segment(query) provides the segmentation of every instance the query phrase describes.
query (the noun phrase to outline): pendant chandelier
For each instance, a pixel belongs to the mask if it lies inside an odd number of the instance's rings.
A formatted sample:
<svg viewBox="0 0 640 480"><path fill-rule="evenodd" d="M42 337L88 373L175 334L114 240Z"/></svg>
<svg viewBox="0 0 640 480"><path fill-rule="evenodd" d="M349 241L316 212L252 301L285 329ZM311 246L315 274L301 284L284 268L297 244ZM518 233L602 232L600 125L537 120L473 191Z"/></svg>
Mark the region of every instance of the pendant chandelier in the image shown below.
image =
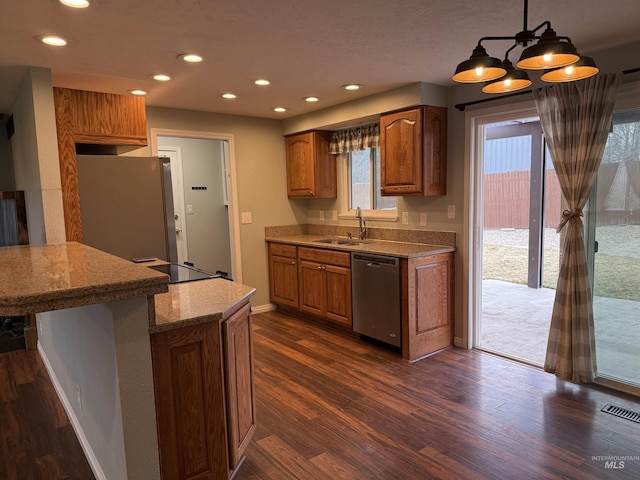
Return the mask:
<svg viewBox="0 0 640 480"><path fill-rule="evenodd" d="M490 36L481 38L469 59L459 64L452 80L463 83L475 83L486 82L482 90L486 93L508 93L528 87L532 83L526 70L546 70L540 78L547 82L564 82L580 80L595 75L599 71L591 57L581 57L569 37L558 36L548 20L531 30L527 28L528 0L524 0L524 12L523 31L511 36ZM515 42L505 53L504 60L489 56L482 44L486 40L511 40ZM525 47L515 67L508 58L511 51L518 46ZM544 27L544 31L539 36L538 32Z"/></svg>

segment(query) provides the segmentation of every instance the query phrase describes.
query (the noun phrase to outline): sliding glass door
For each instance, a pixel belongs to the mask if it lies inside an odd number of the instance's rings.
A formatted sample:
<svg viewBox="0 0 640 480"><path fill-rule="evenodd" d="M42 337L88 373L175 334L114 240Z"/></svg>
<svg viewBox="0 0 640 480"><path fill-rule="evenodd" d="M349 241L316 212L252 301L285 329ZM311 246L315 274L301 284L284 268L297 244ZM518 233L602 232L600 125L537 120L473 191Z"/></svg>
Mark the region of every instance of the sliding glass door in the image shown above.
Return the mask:
<svg viewBox="0 0 640 480"><path fill-rule="evenodd" d="M640 388L640 130L640 109L615 112L604 156L598 173L597 182L589 200L586 218L586 239L593 286L593 302L596 344L596 354L599 377Z"/></svg>
<svg viewBox="0 0 640 480"><path fill-rule="evenodd" d="M561 213L560 190L553 166L545 149L541 126L537 118L520 118L510 121L484 125L482 129L484 140L482 147L482 306L476 345L482 349L541 366L544 361L553 301L557 282L559 237L555 232Z"/></svg>

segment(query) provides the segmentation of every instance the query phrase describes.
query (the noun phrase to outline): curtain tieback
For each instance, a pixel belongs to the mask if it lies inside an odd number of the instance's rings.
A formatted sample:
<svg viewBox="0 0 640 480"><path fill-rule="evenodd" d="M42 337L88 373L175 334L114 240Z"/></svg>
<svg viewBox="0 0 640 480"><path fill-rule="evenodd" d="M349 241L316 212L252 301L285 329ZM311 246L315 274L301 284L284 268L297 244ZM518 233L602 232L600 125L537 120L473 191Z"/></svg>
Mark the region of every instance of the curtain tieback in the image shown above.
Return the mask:
<svg viewBox="0 0 640 480"><path fill-rule="evenodd" d="M567 210L562 211L562 219L560 223L557 228L557 233L559 233L570 220L574 218L579 218L583 216L582 209L577 208L573 211Z"/></svg>

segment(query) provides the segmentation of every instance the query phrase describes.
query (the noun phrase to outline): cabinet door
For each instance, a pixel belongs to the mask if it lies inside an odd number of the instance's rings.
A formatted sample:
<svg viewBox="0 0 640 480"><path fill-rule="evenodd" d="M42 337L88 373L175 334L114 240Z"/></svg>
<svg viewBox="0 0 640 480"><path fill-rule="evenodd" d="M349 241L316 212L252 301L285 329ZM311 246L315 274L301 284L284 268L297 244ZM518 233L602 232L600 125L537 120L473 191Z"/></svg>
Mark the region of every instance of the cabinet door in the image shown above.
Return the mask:
<svg viewBox="0 0 640 480"><path fill-rule="evenodd" d="M408 332L408 358L414 360L443 348L452 345L454 332L453 327L453 288L454 282L453 253L446 253L437 255L409 259L408 266L407 297L407 324L403 325L404 331Z"/></svg>
<svg viewBox="0 0 640 480"><path fill-rule="evenodd" d="M314 153L315 149L314 142L314 134L312 132L291 136L285 138L286 149L287 171L287 192L289 197L313 197L315 193L314 191L315 181L315 164Z"/></svg>
<svg viewBox="0 0 640 480"><path fill-rule="evenodd" d="M179 480L194 479L228 479L229 451L226 428L224 385L220 323L215 322L154 334L151 339L161 473L162 478Z"/></svg>
<svg viewBox="0 0 640 480"><path fill-rule="evenodd" d="M324 267L321 263L300 260L298 273L299 281L299 310L319 316L324 316L326 311L326 285Z"/></svg>
<svg viewBox="0 0 640 480"><path fill-rule="evenodd" d="M351 287L351 272L350 268L329 265L325 265L325 270L326 292L327 296L326 303L326 317L330 320L343 324L351 326L352 322Z"/></svg>
<svg viewBox="0 0 640 480"><path fill-rule="evenodd" d="M422 194L423 190L423 161L422 138L422 110L418 109L384 115L380 118L381 191L382 195L399 195Z"/></svg>
<svg viewBox="0 0 640 480"><path fill-rule="evenodd" d="M227 397L227 408L230 470L233 471L238 465L247 447L255 432L255 405L253 371L250 306L247 304L223 323L225 354Z"/></svg>
<svg viewBox="0 0 640 480"><path fill-rule="evenodd" d="M74 115L74 136L77 143L143 146L147 145L145 98L128 95L123 95L68 89L57 89L63 96L67 94L67 101L71 102Z"/></svg>
<svg viewBox="0 0 640 480"><path fill-rule="evenodd" d="M424 130L423 140L424 144L424 196L446 195L447 147L447 109L442 107L434 107L428 106L424 108L423 126Z"/></svg>
<svg viewBox="0 0 640 480"><path fill-rule="evenodd" d="M274 303L287 305L298 309L298 269L296 259L272 255L270 257L270 300Z"/></svg>

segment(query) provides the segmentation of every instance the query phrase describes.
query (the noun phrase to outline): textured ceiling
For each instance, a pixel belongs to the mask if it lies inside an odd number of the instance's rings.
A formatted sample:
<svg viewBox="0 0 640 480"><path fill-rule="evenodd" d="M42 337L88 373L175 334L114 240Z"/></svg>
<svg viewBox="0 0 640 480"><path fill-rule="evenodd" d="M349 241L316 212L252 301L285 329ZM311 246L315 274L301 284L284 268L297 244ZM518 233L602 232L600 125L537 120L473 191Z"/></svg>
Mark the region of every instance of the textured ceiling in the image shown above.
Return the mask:
<svg viewBox="0 0 640 480"><path fill-rule="evenodd" d="M466 0L271 0L267 1L243 0L91 0L90 8L79 10L62 6L57 0L4 0L0 4L0 112L9 110L25 65L51 68L55 86L125 94L130 88L147 89L146 105L273 118L287 118L415 82L452 85L450 77L457 64L468 57L481 36L513 35L523 28L523 3L511 0L486 0L482 2ZM570 36L582 54L640 40L640 0L602 0L533 0L529 2L529 28L549 19L559 35ZM65 48L48 47L33 38L42 34L57 34L71 41ZM184 52L196 52L206 58L201 64L186 64L176 58ZM502 57L509 43L488 42L484 44L491 55ZM147 77L159 71L173 76L171 82L159 83ZM359 92L346 92L339 87L347 83L358 83L364 86ZM269 87L256 87L251 81L264 76L273 82ZM234 102L222 99L219 95L230 90L239 96ZM313 94L321 101L311 105L302 98ZM290 110L277 115L271 108L282 105Z"/></svg>

